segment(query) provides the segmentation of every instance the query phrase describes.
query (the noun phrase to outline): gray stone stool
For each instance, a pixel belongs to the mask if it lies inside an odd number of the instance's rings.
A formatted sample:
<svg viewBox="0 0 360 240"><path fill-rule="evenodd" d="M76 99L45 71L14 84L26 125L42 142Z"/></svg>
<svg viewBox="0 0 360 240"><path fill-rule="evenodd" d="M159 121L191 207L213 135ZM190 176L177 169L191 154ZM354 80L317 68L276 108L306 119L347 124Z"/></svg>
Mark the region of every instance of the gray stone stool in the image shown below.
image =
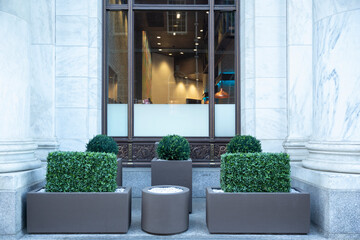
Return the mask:
<svg viewBox="0 0 360 240"><path fill-rule="evenodd" d="M155 234L174 234L183 232L188 229L189 221L189 199L190 193L188 188L180 186L164 185L155 186L147 187L142 190L142 206L141 225L143 231ZM148 191L153 188L158 188L158 187L162 188L171 187L182 189L184 191L173 193L156 193Z"/></svg>

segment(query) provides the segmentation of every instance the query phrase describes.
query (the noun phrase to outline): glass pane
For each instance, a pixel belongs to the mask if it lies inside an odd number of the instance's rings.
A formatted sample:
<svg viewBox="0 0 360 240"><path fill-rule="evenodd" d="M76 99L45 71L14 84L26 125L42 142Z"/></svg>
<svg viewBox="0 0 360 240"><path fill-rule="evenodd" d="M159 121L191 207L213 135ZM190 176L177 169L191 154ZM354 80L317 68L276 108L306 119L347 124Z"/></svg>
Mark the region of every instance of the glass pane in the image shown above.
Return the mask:
<svg viewBox="0 0 360 240"><path fill-rule="evenodd" d="M208 4L208 0L135 0L135 3L138 4L157 4L174 5L193 4Z"/></svg>
<svg viewBox="0 0 360 240"><path fill-rule="evenodd" d="M215 0L215 4L218 5L235 5L235 0Z"/></svg>
<svg viewBox="0 0 360 240"><path fill-rule="evenodd" d="M107 54L107 70L108 92L108 109L107 113L108 133L109 136L127 136L127 123L128 85L128 43L127 39L128 35L127 22L127 12L123 11L110 11L108 15L107 37L108 41Z"/></svg>
<svg viewBox="0 0 360 240"><path fill-rule="evenodd" d="M235 60L235 56L234 52L235 48L235 16L234 12L224 12L216 11L215 14L215 66L214 70L215 72L215 103L216 104L215 111L215 136L221 137L230 136L234 136L235 132Z"/></svg>
<svg viewBox="0 0 360 240"><path fill-rule="evenodd" d="M134 130L135 136L163 136L167 134L177 133L186 136L208 136L208 88L207 57L208 50L207 29L208 14L204 11L135 11L135 51L134 102L135 106L134 115Z"/></svg>
<svg viewBox="0 0 360 240"><path fill-rule="evenodd" d="M111 4L121 4L119 5L123 4L127 4L129 2L126 0L108 0L108 3Z"/></svg>

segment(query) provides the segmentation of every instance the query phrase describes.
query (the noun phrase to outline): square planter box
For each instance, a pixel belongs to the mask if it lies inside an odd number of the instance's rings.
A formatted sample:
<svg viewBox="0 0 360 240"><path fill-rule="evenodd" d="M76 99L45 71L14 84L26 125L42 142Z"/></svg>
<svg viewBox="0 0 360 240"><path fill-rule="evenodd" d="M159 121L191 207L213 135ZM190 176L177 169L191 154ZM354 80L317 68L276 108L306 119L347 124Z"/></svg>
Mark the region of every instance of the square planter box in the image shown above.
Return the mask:
<svg viewBox="0 0 360 240"><path fill-rule="evenodd" d="M189 205L189 212L192 212L192 159L184 160L163 160L155 158L151 162L151 186L160 185L173 185L182 186L188 188L190 192Z"/></svg>
<svg viewBox="0 0 360 240"><path fill-rule="evenodd" d="M28 233L126 233L130 227L131 221L131 188L125 188L125 192L106 192L98 193L93 192L89 193L85 192L38 192L38 190L27 193L27 229Z"/></svg>
<svg viewBox="0 0 360 240"><path fill-rule="evenodd" d="M122 186L122 160L123 159L119 158L117 160L117 176L116 181L118 186Z"/></svg>
<svg viewBox="0 0 360 240"><path fill-rule="evenodd" d="M214 188L208 187L206 190L206 220L208 229L210 233L269 233L292 234L308 234L310 226L310 197L309 193L297 192L299 193L217 193L213 191Z"/></svg>

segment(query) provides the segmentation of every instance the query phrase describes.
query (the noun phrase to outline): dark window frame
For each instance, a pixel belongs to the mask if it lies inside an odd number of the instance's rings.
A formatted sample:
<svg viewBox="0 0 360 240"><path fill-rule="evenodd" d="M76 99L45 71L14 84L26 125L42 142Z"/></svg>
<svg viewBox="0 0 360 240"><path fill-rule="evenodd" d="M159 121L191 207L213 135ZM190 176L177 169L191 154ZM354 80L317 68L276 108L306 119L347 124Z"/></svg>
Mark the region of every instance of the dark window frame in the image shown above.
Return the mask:
<svg viewBox="0 0 360 240"><path fill-rule="evenodd" d="M208 61L210 69L214 69L214 58L215 54L214 49L215 42L214 35L215 37L214 21L215 11L235 11L235 25L236 29L235 40L235 125L235 135L241 134L241 120L240 73L240 4L237 0L235 6L229 5L215 5L215 0L209 0L209 4L205 5L171 5L149 4L134 4L134 0L128 0L128 4L114 5L116 4L108 4L108 0L103 0L103 6L102 43L102 114L101 118L102 122L102 134L107 134L107 101L108 91L107 74L107 11L127 11L128 13L128 100L128 137L113 137L118 144L124 144L128 146L128 153L129 157L125 164L137 166L149 166L149 164L140 161L140 164L134 164L132 161L133 151L133 144L152 144L162 138L158 137L134 137L134 105L133 101L134 79L134 11L139 11L160 10L169 11L173 10L178 11L209 11L209 26L209 47L208 51L209 57ZM218 145L224 146L232 137L215 137L215 114L214 83L215 74L214 71L209 71L209 79L210 85L209 92L210 96L209 109L209 137L188 137L190 144L209 144L210 148L209 158L206 159L199 164L195 163L194 166L219 166L219 159L214 159L214 149Z"/></svg>

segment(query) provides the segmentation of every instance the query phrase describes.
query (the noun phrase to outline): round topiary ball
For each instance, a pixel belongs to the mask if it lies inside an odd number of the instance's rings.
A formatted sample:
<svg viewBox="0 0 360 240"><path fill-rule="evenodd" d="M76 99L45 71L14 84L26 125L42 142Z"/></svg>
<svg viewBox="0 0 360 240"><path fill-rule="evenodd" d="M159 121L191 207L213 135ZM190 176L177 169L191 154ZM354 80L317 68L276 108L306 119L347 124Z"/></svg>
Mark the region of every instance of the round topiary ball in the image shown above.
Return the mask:
<svg viewBox="0 0 360 240"><path fill-rule="evenodd" d="M86 146L86 151L89 152L97 152L114 153L116 156L118 153L118 147L116 143L113 138L109 137L105 135L98 135L91 139Z"/></svg>
<svg viewBox="0 0 360 240"><path fill-rule="evenodd" d="M168 160L185 160L189 159L190 155L190 146L188 141L183 137L176 135L169 135L162 138L158 145L157 150L158 157L161 159Z"/></svg>
<svg viewBox="0 0 360 240"><path fill-rule="evenodd" d="M226 149L227 153L235 153L239 152L244 153L249 153L262 152L261 146L261 142L254 137L246 135L238 135L234 137L233 137L229 143L228 144Z"/></svg>

